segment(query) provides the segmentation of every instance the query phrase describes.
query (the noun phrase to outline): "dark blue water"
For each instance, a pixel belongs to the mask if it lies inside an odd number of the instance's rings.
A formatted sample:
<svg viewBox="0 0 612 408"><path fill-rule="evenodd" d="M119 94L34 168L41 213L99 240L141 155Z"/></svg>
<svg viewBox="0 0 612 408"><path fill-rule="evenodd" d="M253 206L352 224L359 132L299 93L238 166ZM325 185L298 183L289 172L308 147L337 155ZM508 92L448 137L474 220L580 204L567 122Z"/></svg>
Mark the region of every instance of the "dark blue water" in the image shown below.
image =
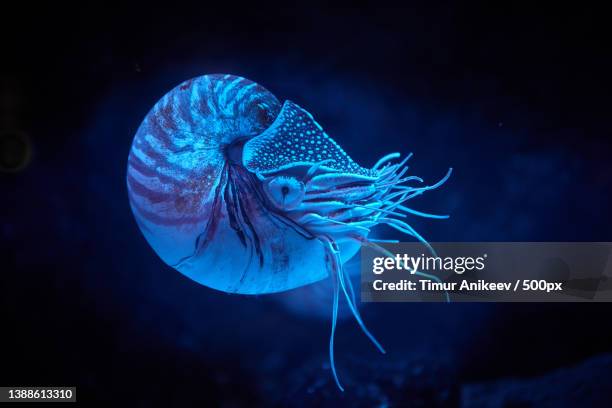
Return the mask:
<svg viewBox="0 0 612 408"><path fill-rule="evenodd" d="M185 79L207 73L223 72L244 76L265 86L281 100L290 99L307 109L356 162L369 167L388 152L414 153L410 172L434 183L452 166L455 172L445 185L412 201L413 209L451 215L450 220L410 219L412 225L430 241L610 241L611 194L610 126L594 108L599 94L586 70L575 65L555 69L557 60L566 50L527 45L539 32L535 21L528 26L533 36L515 38L524 48L486 22L493 39L478 37L477 50L469 45L474 39L461 11L435 10L425 16L436 30L412 15L405 25L398 16L327 15L319 32L306 22L293 32L262 31L249 41L230 28L214 25L210 35L192 19L170 25L179 31L166 38L151 26L121 46L130 24L122 19L109 39L94 28L84 29L81 59L73 56L55 67L68 86L58 99L59 85L47 85L38 103L36 86L25 86L33 112L46 112L27 121L34 152L29 166L19 173L1 174L10 194L3 195L2 237L8 273L3 274L4 306L16 333L6 337L10 347L37 350L12 366L11 383L77 384L90 399L111 402L118 398L179 404L213 400L228 406L251 404L403 404L455 406L466 383L537 376L611 350L612 332L605 324L611 309L605 305L483 304L369 304L363 307L364 319L389 352L379 356L351 319L341 321L336 340L337 367L348 391L343 397L335 390L327 359L330 307L325 283L291 293L258 297L230 295L199 286L161 262L140 234L129 209L125 183L126 161L133 135L150 107L167 91ZM380 229L379 237L405 239L396 233ZM590 58L575 51L588 66ZM72 83L66 70L75 70ZM285 47L270 45L273 38Z"/></svg>

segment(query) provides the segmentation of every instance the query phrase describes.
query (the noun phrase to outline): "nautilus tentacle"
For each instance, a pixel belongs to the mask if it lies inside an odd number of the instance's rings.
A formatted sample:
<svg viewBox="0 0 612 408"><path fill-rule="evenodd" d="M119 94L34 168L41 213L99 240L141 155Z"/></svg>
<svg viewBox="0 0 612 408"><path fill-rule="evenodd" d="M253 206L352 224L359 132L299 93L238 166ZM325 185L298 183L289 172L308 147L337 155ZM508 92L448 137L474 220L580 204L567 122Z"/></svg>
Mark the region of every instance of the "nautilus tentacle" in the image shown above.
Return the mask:
<svg viewBox="0 0 612 408"><path fill-rule="evenodd" d="M233 75L206 75L182 83L164 96L148 113L135 135L128 161L127 184L130 204L139 227L149 243L164 262L201 284L229 293L264 294L289 290L331 277L333 284L332 327L329 348L333 377L341 390L334 360L334 341L339 301L341 293L361 329L382 353L383 348L366 327L359 313L352 285L342 266L355 254L362 244L386 253L369 235L376 226L385 225L430 245L407 221L410 216L444 219L448 216L430 214L409 208L408 201L443 184L450 175L450 171L437 183L425 186L419 177L407 175L409 155L402 159L399 153L387 154L369 169L358 164L326 133L309 112L289 100L281 104L272 93L253 82Z"/></svg>
<svg viewBox="0 0 612 408"><path fill-rule="evenodd" d="M333 240L328 237L324 236L320 238L325 244L327 248L327 254L332 274L333 284L333 290L332 327L330 335L329 348L329 352L330 364L334 380L341 391L344 391L337 373L335 364L334 351L335 330L338 314L338 301L340 289L345 296L346 302L355 319L364 333L382 354L386 353L383 347L367 328L362 319L357 307L356 299L350 278L345 273L343 269L339 251Z"/></svg>

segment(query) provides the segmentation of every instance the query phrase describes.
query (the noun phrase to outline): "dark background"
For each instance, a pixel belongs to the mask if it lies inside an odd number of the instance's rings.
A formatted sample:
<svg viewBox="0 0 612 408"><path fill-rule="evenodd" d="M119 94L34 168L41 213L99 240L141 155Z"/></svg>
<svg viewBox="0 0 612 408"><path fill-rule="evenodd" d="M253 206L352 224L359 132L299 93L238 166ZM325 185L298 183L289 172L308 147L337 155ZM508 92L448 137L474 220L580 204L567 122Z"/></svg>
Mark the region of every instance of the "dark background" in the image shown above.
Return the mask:
<svg viewBox="0 0 612 408"><path fill-rule="evenodd" d="M504 406L605 406L610 399L612 331L608 304L376 304L363 307L365 320L390 352L379 357L350 320L339 326L336 360L347 391L341 396L332 382L326 356L330 311L325 284L281 296L254 297L232 296L199 286L163 264L144 241L129 210L124 177L132 137L145 114L165 92L189 77L218 72L242 75L265 86L281 100L290 99L305 107L355 160L369 166L388 151L414 152L412 172L429 180L439 179L450 165L456 170L448 184L413 202L416 209L452 214L450 221L410 220L431 241L611 241L611 55L604 11L595 7L480 7L460 4L414 4L402 9L367 6L336 8L317 6L245 9L238 4L126 5L114 9L103 3L63 9L37 7L3 14L0 68L1 226L0 300L2 352L0 385L77 385L79 402L112 404L127 399L139 406L214 403L219 406L356 404L373 405L452 406L476 404Z"/></svg>

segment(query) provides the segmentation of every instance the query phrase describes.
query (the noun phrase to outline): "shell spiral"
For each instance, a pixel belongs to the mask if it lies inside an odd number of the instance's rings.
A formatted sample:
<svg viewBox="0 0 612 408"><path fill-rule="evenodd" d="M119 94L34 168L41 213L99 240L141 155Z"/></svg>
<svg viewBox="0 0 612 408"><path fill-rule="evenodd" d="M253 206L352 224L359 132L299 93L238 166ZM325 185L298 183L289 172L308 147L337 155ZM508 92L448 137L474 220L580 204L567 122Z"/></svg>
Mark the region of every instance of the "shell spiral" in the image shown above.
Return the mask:
<svg viewBox="0 0 612 408"><path fill-rule="evenodd" d="M137 222L146 239L163 261L199 283L225 292L259 294L283 291L319 280L327 276L322 245L315 240L307 239L292 227L278 220L262 203L255 176L242 163L242 151L244 144L270 127L281 111L281 105L274 95L258 84L240 77L229 75L205 75L185 82L171 90L154 105L136 132L128 159L127 184L130 204ZM306 257L320 260L317 268L300 261Z"/></svg>

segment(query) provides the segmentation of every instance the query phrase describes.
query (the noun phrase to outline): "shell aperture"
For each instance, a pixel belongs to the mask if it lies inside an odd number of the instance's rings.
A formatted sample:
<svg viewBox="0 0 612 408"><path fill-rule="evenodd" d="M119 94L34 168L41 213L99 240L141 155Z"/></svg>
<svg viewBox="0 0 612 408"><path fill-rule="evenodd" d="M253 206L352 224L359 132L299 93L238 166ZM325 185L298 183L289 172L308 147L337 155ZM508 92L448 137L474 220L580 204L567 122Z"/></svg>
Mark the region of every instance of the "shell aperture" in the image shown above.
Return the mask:
<svg viewBox="0 0 612 408"><path fill-rule="evenodd" d="M198 77L180 84L160 99L146 116L136 133L128 159L127 183L130 205L141 231L151 246L164 262L200 284L228 293L263 294L285 291L330 278L334 284L330 346L331 367L336 384L342 389L335 369L333 347L339 299L342 294L362 330L380 350L384 351L365 326L359 314L353 288L342 267L364 244L383 250L367 235L374 226L385 225L426 242L404 219L407 215L444 218L415 211L405 206L405 202L444 183L451 172L434 185L422 186L419 177L406 176L408 156L400 162L392 163L400 154L385 155L371 170L360 166L330 137L307 111L290 101L280 104L274 95L256 83L237 76L216 74Z"/></svg>

